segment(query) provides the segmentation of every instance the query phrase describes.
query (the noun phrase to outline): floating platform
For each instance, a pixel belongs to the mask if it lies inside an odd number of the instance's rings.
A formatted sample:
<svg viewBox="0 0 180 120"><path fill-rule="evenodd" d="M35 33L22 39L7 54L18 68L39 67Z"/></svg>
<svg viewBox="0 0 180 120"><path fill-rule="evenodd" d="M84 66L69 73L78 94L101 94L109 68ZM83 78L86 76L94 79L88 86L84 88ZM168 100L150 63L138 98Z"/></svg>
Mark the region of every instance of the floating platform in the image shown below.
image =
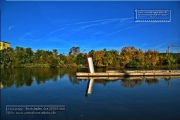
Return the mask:
<svg viewBox="0 0 180 120"><path fill-rule="evenodd" d="M124 77L139 76L180 76L180 70L136 70L134 71L110 71L94 73L87 73L77 72L76 75L78 77Z"/></svg>
<svg viewBox="0 0 180 120"><path fill-rule="evenodd" d="M77 79L82 80L89 79L100 80L98 79L105 80L111 80L109 81L113 80L111 81L116 80L124 80L122 79L131 80L142 80L147 79L145 80L159 79L167 79L180 78L180 76L134 76L132 77L77 77Z"/></svg>

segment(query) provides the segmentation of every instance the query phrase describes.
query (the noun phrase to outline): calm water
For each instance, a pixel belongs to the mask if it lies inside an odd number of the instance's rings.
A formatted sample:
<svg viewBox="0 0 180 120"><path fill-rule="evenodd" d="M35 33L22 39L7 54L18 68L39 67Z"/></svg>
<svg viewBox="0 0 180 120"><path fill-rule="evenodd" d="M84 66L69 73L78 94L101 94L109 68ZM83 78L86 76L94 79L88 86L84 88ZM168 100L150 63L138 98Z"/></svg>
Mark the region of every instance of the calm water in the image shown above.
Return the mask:
<svg viewBox="0 0 180 120"><path fill-rule="evenodd" d="M77 79L75 75L76 71L88 71L85 69L60 69L35 68L31 69L1 69L1 81L2 85L1 92L1 116L2 120L180 120L180 78L167 77L159 78L118 78L114 80L94 79ZM40 105L44 106L53 105L65 105L65 110L55 111L55 114L47 115L33 114L23 115L23 113L18 115L12 114L7 115L6 109L8 105L16 105L16 107L23 105L30 106Z"/></svg>

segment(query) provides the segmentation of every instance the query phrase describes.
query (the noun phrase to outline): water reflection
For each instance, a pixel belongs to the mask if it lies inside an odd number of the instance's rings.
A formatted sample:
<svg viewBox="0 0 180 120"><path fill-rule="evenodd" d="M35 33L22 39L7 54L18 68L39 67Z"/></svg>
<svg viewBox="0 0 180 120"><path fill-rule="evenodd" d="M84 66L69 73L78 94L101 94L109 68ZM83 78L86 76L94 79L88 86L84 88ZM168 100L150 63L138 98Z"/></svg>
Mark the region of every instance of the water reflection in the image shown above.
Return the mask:
<svg viewBox="0 0 180 120"><path fill-rule="evenodd" d="M22 69L16 68L18 69L1 69L1 81L0 88L10 87L14 85L18 88L24 86L31 86L33 82L36 82L38 84L42 84L46 82L47 81L55 81L60 80L65 77L67 77L71 84L72 83L74 85L78 84L83 80L88 80L87 86L86 95L87 96L92 93L93 85L94 83L99 84L105 85L109 83L110 82L115 82L120 81L120 85L127 88L134 88L134 87L142 85L144 82L149 85L156 84L160 83L159 82L159 79L164 79L167 83L168 86L170 86L170 81L172 78L176 78L179 76L165 76L149 77L143 78L145 77L131 77L127 78L113 77L87 78L81 77L76 78L76 72L79 71L88 71L85 69L81 69L73 68L69 69L59 68L60 69L52 68L31 68L33 69L21 68Z"/></svg>
<svg viewBox="0 0 180 120"><path fill-rule="evenodd" d="M92 78L89 80L88 81L86 89L86 95L85 93L86 98L89 94L92 94L92 91L94 83L94 79Z"/></svg>

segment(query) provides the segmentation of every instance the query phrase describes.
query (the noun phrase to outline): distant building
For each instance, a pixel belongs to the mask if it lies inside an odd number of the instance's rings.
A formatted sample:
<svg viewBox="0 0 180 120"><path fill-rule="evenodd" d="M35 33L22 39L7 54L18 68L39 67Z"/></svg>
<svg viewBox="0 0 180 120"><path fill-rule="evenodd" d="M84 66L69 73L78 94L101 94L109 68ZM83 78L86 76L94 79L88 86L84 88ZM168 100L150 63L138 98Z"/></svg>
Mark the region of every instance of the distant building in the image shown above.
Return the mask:
<svg viewBox="0 0 180 120"><path fill-rule="evenodd" d="M6 49L10 47L10 43L2 41L0 41L0 50Z"/></svg>

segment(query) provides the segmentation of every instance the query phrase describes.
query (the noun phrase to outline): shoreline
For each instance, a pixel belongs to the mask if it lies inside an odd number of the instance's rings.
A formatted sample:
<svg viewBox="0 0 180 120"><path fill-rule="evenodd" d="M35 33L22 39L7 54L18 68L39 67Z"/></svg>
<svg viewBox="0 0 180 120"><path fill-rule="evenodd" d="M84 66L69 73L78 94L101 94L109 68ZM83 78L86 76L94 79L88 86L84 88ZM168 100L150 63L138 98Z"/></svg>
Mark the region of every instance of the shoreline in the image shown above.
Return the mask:
<svg viewBox="0 0 180 120"><path fill-rule="evenodd" d="M95 67L95 69L127 69L138 70L142 70L144 69L147 70L145 69L150 70L167 69L179 69L180 67L180 65L175 65L177 66L164 66L150 67L141 67L137 68L133 67L110 67L112 66L106 67ZM7 66L3 67L5 66L0 66L1 69L6 68L89 68L86 66L60 66L54 67L39 65L40 66L35 65L33 66L13 66L9 67L11 66Z"/></svg>

